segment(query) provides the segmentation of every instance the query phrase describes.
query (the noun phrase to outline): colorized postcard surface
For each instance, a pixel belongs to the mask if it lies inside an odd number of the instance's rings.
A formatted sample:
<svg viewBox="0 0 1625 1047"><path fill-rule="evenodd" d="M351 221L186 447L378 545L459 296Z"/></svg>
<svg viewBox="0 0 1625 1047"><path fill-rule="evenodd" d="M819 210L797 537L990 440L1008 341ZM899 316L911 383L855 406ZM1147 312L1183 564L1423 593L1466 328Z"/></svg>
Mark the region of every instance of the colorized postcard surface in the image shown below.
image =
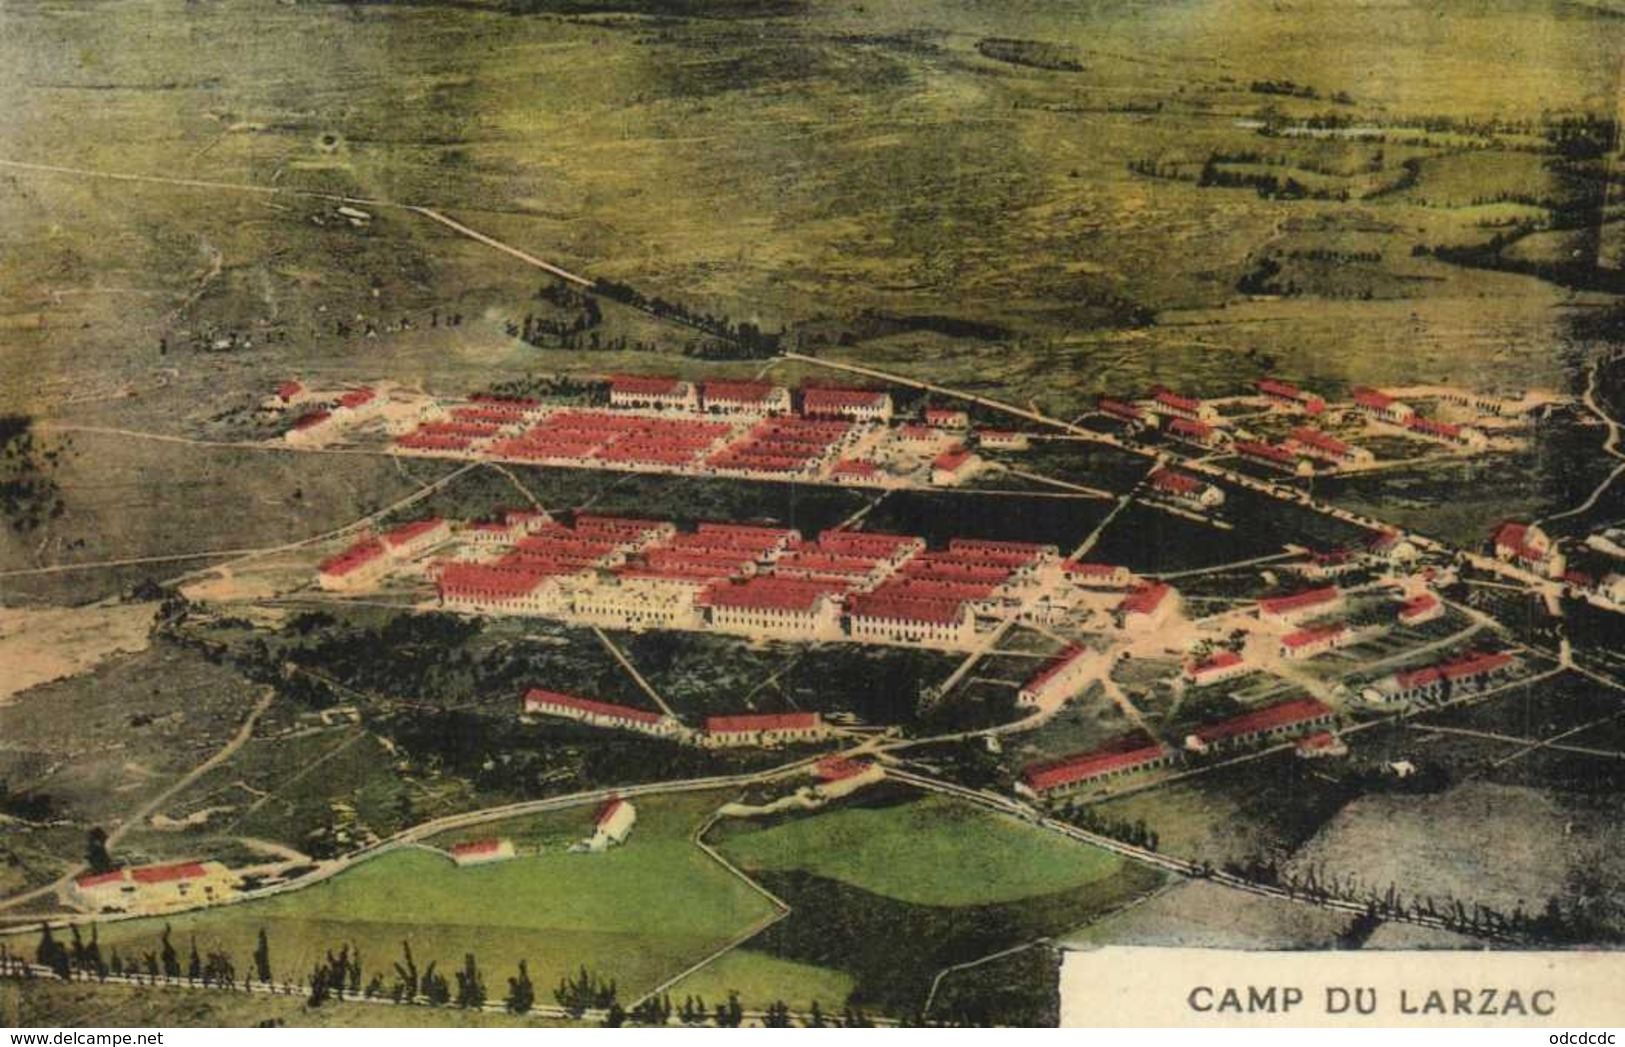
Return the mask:
<svg viewBox="0 0 1625 1047"><path fill-rule="evenodd" d="M0 7L0 1024L20 1026L1013 1026L1612 1022L1625 917L1625 255L1618 119L1625 5L1615 0L6 0Z"/></svg>

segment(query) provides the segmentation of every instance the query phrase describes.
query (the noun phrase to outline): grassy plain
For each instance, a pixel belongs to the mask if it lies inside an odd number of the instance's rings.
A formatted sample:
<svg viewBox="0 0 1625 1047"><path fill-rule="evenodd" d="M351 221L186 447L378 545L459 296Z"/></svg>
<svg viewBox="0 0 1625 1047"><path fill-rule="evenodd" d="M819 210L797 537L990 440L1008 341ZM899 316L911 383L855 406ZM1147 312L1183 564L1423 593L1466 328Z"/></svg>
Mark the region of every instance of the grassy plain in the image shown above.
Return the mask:
<svg viewBox="0 0 1625 1047"><path fill-rule="evenodd" d="M852 806L787 821L757 831L731 832L723 838L725 854L745 868L777 871L800 869L900 901L923 905L958 906L1011 901L1051 893L1109 878L1123 863L1115 856L1046 834L1007 817L990 814L944 798L930 797L913 802L883 807Z"/></svg>
<svg viewBox="0 0 1625 1047"><path fill-rule="evenodd" d="M690 836L706 809L691 796L671 801L654 798L638 801L639 821L629 844L598 855L567 854L551 836L546 850L497 864L459 869L444 855L421 849L399 850L364 862L328 881L272 898L170 918L110 923L100 930L104 947L117 946L127 955L155 948L163 923L171 924L179 942L196 935L200 949L221 948L245 958L261 926L267 930L278 975L300 981L318 956L347 942L361 949L366 972L386 974L408 941L421 966L434 959L445 970L460 963L465 952L474 952L491 984L499 984L525 959L539 987L548 987L581 965L617 980L628 997L681 970L772 911L765 900L693 846ZM590 835L591 808L581 808L574 839ZM661 897L672 901L657 919L652 908Z"/></svg>

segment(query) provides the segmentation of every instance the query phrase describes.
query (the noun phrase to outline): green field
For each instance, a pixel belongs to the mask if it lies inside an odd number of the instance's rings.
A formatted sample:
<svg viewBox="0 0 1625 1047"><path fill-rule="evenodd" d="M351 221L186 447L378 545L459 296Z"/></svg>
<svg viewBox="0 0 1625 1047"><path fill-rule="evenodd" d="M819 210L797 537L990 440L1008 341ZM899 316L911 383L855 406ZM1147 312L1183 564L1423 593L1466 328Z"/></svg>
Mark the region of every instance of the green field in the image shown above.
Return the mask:
<svg viewBox="0 0 1625 1047"><path fill-rule="evenodd" d="M706 809L703 797L639 800L640 820L628 845L599 855L564 854L561 840L551 840L545 851L482 867L458 868L447 857L426 849L401 850L369 860L328 881L272 898L169 918L178 943L196 935L200 949L223 948L245 965L259 928L266 928L278 977L302 980L316 957L347 942L361 950L365 979L382 972L388 985L403 941L410 943L420 965L437 960L443 971L460 964L465 952L474 952L489 985L500 986L524 959L539 987L550 987L563 974L582 965L618 981L627 1000L684 968L772 912L765 900L694 847L689 835ZM163 919L105 924L100 933L105 947L116 946L127 956L156 948ZM592 809L577 810L574 839L590 835Z"/></svg>
<svg viewBox="0 0 1625 1047"><path fill-rule="evenodd" d="M769 828L727 834L723 848L728 857L748 869L783 871L799 869L897 900L921 905L958 906L1011 901L1061 891L1110 877L1122 864L1115 856L1044 833L1005 816L988 813L953 800L935 796L885 807L848 807L787 821Z"/></svg>
<svg viewBox="0 0 1625 1047"><path fill-rule="evenodd" d="M727 999L730 993L737 993L746 1009L758 1009L776 1001L783 1001L794 1010L805 1011L816 1001L826 1014L839 1013L855 983L849 974L838 970L785 960L748 948L740 948L726 954L676 984L670 991L675 1003L693 993L712 1006Z"/></svg>

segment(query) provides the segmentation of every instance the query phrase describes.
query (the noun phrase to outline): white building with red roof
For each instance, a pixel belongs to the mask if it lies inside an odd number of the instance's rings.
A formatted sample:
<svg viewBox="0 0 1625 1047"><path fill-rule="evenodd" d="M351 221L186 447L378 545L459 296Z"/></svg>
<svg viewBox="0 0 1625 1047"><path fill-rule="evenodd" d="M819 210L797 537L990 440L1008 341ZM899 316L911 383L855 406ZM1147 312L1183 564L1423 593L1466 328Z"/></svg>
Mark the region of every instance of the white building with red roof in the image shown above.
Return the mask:
<svg viewBox="0 0 1625 1047"><path fill-rule="evenodd" d="M788 414L792 408L791 396L787 388L759 381L710 380L701 385L700 399L702 410L711 414L754 416Z"/></svg>
<svg viewBox="0 0 1625 1047"><path fill-rule="evenodd" d="M978 446L992 450L1012 450L1017 451L1030 449L1031 439L1028 433L1016 430L977 429L976 436Z"/></svg>
<svg viewBox="0 0 1625 1047"><path fill-rule="evenodd" d="M1214 425L1181 417L1171 419L1164 431L1171 437L1204 448L1213 448L1222 443L1226 434Z"/></svg>
<svg viewBox="0 0 1625 1047"><path fill-rule="evenodd" d="M1151 411L1177 418L1182 418L1205 423L1213 423L1219 421L1219 413L1215 408L1199 399L1180 395L1166 389L1159 389L1153 393L1149 407Z"/></svg>
<svg viewBox="0 0 1625 1047"><path fill-rule="evenodd" d="M1245 460L1293 473L1312 473L1313 466L1293 451L1283 446L1270 444L1255 440L1237 440L1232 449Z"/></svg>
<svg viewBox="0 0 1625 1047"><path fill-rule="evenodd" d="M1223 492L1217 487L1189 474L1168 468L1160 468L1151 475L1149 482L1153 490L1174 500L1196 508L1211 509L1223 504L1225 497Z"/></svg>
<svg viewBox="0 0 1625 1047"><path fill-rule="evenodd" d="M1301 426L1291 431L1287 446L1305 456L1338 465L1355 464L1368 464L1374 460L1374 454L1368 449L1355 446L1313 427Z"/></svg>
<svg viewBox="0 0 1625 1047"><path fill-rule="evenodd" d="M1396 424L1406 424L1417 413L1411 406L1375 389L1367 387L1356 387L1353 391L1353 398L1356 407L1365 413Z"/></svg>
<svg viewBox="0 0 1625 1047"><path fill-rule="evenodd" d="M1335 722L1336 714L1331 707L1314 698L1302 698L1251 711L1220 722L1202 726L1186 738L1185 747L1190 751L1202 753L1259 740L1265 740L1302 735L1316 728L1326 727Z"/></svg>
<svg viewBox="0 0 1625 1047"><path fill-rule="evenodd" d="M1071 584L1085 588L1124 589L1133 584L1135 575L1122 565L1065 560L1058 566L1062 579Z"/></svg>
<svg viewBox="0 0 1625 1047"><path fill-rule="evenodd" d="M1328 625L1307 627L1293 631L1282 637L1279 650L1280 656L1287 660L1306 660L1353 643L1357 635L1346 624L1338 623Z"/></svg>
<svg viewBox="0 0 1625 1047"><path fill-rule="evenodd" d="M1325 586L1288 595L1261 599L1258 603L1258 615L1261 621L1281 625L1294 625L1308 619L1333 613L1343 606L1343 595L1341 590L1334 586Z"/></svg>
<svg viewBox="0 0 1625 1047"><path fill-rule="evenodd" d="M1113 612L1122 628L1134 630L1154 629L1161 626L1178 611L1180 600L1179 594L1168 584L1160 582L1148 582L1134 587L1119 603Z"/></svg>
<svg viewBox="0 0 1625 1047"><path fill-rule="evenodd" d="M389 555L397 559L412 559L420 556L436 546L450 540L452 534L450 524L441 517L432 517L400 525L382 534L381 539Z"/></svg>
<svg viewBox="0 0 1625 1047"><path fill-rule="evenodd" d="M238 878L223 864L216 861L187 861L130 867L99 874L84 874L71 881L70 894L79 905L94 912L107 911L151 911L206 904L224 899L234 891Z"/></svg>
<svg viewBox="0 0 1625 1047"><path fill-rule="evenodd" d="M1188 685L1205 686L1246 675L1256 671L1256 667L1245 661L1240 654L1227 650L1221 650L1199 660L1193 660L1184 665L1183 676Z"/></svg>
<svg viewBox="0 0 1625 1047"><path fill-rule="evenodd" d="M330 410L316 410L300 415L284 435L284 439L289 445L306 446L324 443L337 428Z"/></svg>
<svg viewBox="0 0 1625 1047"><path fill-rule="evenodd" d="M1492 536L1492 545L1495 556L1502 561L1513 562L1553 578L1561 577L1566 568L1566 557L1559 551L1546 533L1535 524L1507 521L1498 526Z"/></svg>
<svg viewBox="0 0 1625 1047"><path fill-rule="evenodd" d="M829 736L829 729L818 712L798 712L784 713L760 713L711 716L706 719L704 738L708 744L721 747L752 746L774 746L789 743L804 743L821 741Z"/></svg>
<svg viewBox="0 0 1625 1047"><path fill-rule="evenodd" d="M1421 593L1404 600L1396 615L1397 620L1402 624L1414 626L1437 620L1445 615L1446 608L1442 601L1436 596L1430 593Z"/></svg>
<svg viewBox="0 0 1625 1047"><path fill-rule="evenodd" d="M1114 418L1130 423L1156 425L1156 417L1138 405L1118 399L1102 396L1097 400L1097 407L1100 412Z"/></svg>
<svg viewBox="0 0 1625 1047"><path fill-rule="evenodd" d="M1267 378L1256 381L1255 385L1260 394L1276 404L1300 409L1311 415L1318 415L1325 410L1326 404L1323 398L1289 383L1271 378Z"/></svg>
<svg viewBox="0 0 1625 1047"><path fill-rule="evenodd" d="M515 848L511 840L500 838L487 838L478 840L453 844L449 852L452 859L458 866L475 866L510 860L516 856Z"/></svg>
<svg viewBox="0 0 1625 1047"><path fill-rule="evenodd" d="M637 821L637 811L631 802L619 797L613 797L600 806L595 815L593 836L587 843L586 849L592 852L601 852L611 847L624 844L630 835Z"/></svg>
<svg viewBox="0 0 1625 1047"><path fill-rule="evenodd" d="M1029 708L1052 707L1080 692L1087 683L1103 676L1106 668L1099 653L1074 644L1047 661L1018 690L1018 705Z"/></svg>
<svg viewBox="0 0 1625 1047"><path fill-rule="evenodd" d="M942 429L963 430L968 428L970 420L967 412L959 409L936 407L927 407L923 413L923 421L929 426Z"/></svg>
<svg viewBox="0 0 1625 1047"><path fill-rule="evenodd" d="M767 576L759 576L739 581L724 581L712 584L699 595L698 604L706 610L706 620L713 629L750 636L805 640L832 640L840 638L840 595L846 587L834 582Z"/></svg>
<svg viewBox="0 0 1625 1047"><path fill-rule="evenodd" d="M697 411L700 404L698 391L692 383L669 376L617 375L610 379L609 401L612 407L626 409L645 409Z"/></svg>
<svg viewBox="0 0 1625 1047"><path fill-rule="evenodd" d="M964 447L957 447L937 455L931 463L930 480L931 484L937 486L952 486L960 484L975 474L984 464L981 458Z"/></svg>
<svg viewBox="0 0 1625 1047"><path fill-rule="evenodd" d="M322 560L318 569L318 584L322 589L332 591L353 591L370 586L386 574L394 563L384 542L377 538L369 536L356 542L341 552Z"/></svg>
<svg viewBox="0 0 1625 1047"><path fill-rule="evenodd" d="M811 773L818 783L814 788L817 794L826 799L833 799L848 795L864 787L877 783L885 778L885 768L876 761L855 759L837 755L832 755L819 760L813 767Z"/></svg>
<svg viewBox="0 0 1625 1047"><path fill-rule="evenodd" d="M1179 757L1174 750L1138 732L1125 737L1099 750L1071 755L1025 768L1016 785L1017 791L1031 797L1043 799L1073 793L1093 784L1102 783L1128 775L1169 766Z"/></svg>
<svg viewBox="0 0 1625 1047"><path fill-rule="evenodd" d="M889 422L893 415L893 403L890 394L882 390L842 388L811 387L801 390L801 413L808 418L843 418L855 421Z"/></svg>
<svg viewBox="0 0 1625 1047"><path fill-rule="evenodd" d="M883 590L850 595L846 600L848 636L855 641L962 648L973 644L976 635L973 609L967 601L953 598L935 599L902 595L899 590Z"/></svg>
<svg viewBox="0 0 1625 1047"><path fill-rule="evenodd" d="M1340 757L1348 754L1348 747L1345 741L1337 734L1331 731L1318 731L1298 740L1295 744L1295 755L1302 759L1316 759Z"/></svg>
<svg viewBox="0 0 1625 1047"><path fill-rule="evenodd" d="M637 708L594 700L542 689L531 689L524 696L524 708L525 715L544 715L572 720L594 727L634 731L659 737L667 737L678 733L681 725L671 717Z"/></svg>

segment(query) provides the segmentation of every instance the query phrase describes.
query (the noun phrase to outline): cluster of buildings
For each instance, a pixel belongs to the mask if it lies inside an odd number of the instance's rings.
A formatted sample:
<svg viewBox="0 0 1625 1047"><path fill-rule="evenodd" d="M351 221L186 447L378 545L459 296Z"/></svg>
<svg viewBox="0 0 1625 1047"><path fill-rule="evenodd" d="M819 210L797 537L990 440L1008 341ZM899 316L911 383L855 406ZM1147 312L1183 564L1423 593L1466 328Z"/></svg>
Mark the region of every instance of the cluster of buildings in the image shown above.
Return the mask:
<svg viewBox="0 0 1625 1047"><path fill-rule="evenodd" d="M377 415L387 403L373 387L365 386L324 394L308 389L302 382L292 380L279 386L276 392L276 401L288 409L298 406L304 408L284 435L284 440L291 445L311 445L325 443L336 430Z"/></svg>
<svg viewBox="0 0 1625 1047"><path fill-rule="evenodd" d="M1378 390L1367 387L1357 387L1352 391L1356 409L1377 420L1404 428L1418 435L1469 448L1480 449L1488 445L1487 435L1478 428L1450 423L1425 417L1411 405Z"/></svg>
<svg viewBox="0 0 1625 1047"><path fill-rule="evenodd" d="M674 717L638 708L541 689L531 689L523 697L523 713L528 716L546 716L570 720L599 729L627 731L713 748L766 747L819 742L829 737L830 727L818 712L752 713L710 716L697 731Z"/></svg>
<svg viewBox="0 0 1625 1047"><path fill-rule="evenodd" d="M1297 740L1300 755L1334 755L1347 750L1331 730L1336 721L1336 710L1314 698L1300 698L1253 710L1198 728L1183 740L1183 751L1197 756L1257 744ZM1029 766L1020 773L1016 791L1037 799L1055 799L1089 788L1097 788L1120 778L1175 766L1184 759L1180 751L1138 730L1096 749Z"/></svg>
<svg viewBox="0 0 1625 1047"><path fill-rule="evenodd" d="M807 387L796 391L767 382L726 380L691 382L673 377L622 375L608 380L608 408L563 406L529 398L477 396L464 403L436 407L392 440L397 453L484 458L568 467L681 472L704 475L806 479L856 486L951 485L962 483L986 465L970 443L1002 450L1026 447L1026 434L1000 431L972 434L966 411L926 406L918 420L892 428L895 409L890 393L875 389Z"/></svg>
<svg viewBox="0 0 1625 1047"><path fill-rule="evenodd" d="M80 906L93 912L116 911L155 911L202 904L223 899L236 889L237 877L222 863L215 861L190 861L128 867L101 873L84 873L71 881L70 894Z"/></svg>
<svg viewBox="0 0 1625 1047"><path fill-rule="evenodd" d="M975 641L978 619L1020 614L1034 601L1056 597L1071 588L1054 545L958 538L935 550L916 536L830 529L809 540L790 528L705 522L686 532L665 521L577 513L570 525L535 514L470 526L467 554L429 564L443 606L472 612L541 615L614 628L707 630L761 638L913 644L957 648ZM377 554L367 562L391 563Z"/></svg>
<svg viewBox="0 0 1625 1047"><path fill-rule="evenodd" d="M1562 578L1567 571L1567 558L1548 534L1536 524L1507 521L1495 528L1491 538L1492 550L1497 559L1516 564L1547 578Z"/></svg>
<svg viewBox="0 0 1625 1047"><path fill-rule="evenodd" d="M1504 651L1480 651L1465 654L1433 665L1399 671L1363 691L1363 698L1374 704L1397 704L1428 705L1440 703L1458 695L1465 688L1479 688L1510 673L1517 665L1516 656Z"/></svg>
<svg viewBox="0 0 1625 1047"><path fill-rule="evenodd" d="M452 531L448 522L439 517L407 523L377 535L366 535L341 552L323 560L318 567L318 583L321 588L332 591L351 591L371 586L391 571L422 556L452 538Z"/></svg>

